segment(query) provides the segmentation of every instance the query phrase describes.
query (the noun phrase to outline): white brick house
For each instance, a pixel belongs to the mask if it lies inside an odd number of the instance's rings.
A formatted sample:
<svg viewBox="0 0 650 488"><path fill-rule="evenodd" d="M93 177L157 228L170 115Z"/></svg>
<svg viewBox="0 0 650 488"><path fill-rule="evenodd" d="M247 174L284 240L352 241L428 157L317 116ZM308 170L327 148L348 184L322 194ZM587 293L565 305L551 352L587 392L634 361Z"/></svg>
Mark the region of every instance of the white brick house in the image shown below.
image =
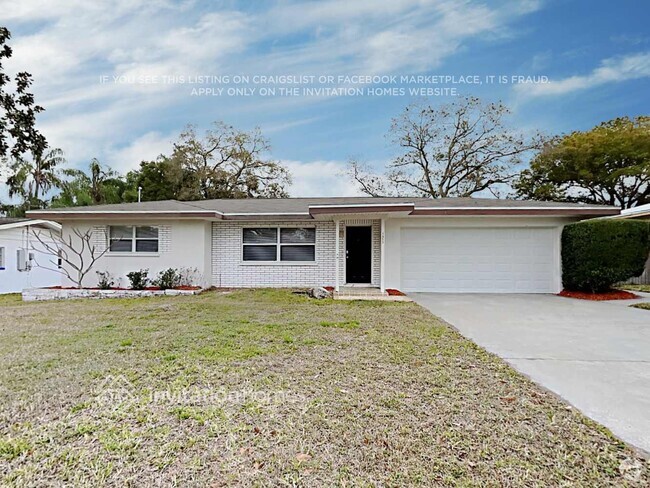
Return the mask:
<svg viewBox="0 0 650 488"><path fill-rule="evenodd" d="M121 279L130 271L147 267L152 275L169 267L198 269L202 286L231 287L272 287L341 286L355 284L408 291L549 293L559 291L561 283L560 236L563 225L583 218L618 214L618 209L608 206L488 199L452 198L445 199L360 197L356 198L325 198L212 200L189 202L167 201L56 209L30 212L30 216L61 222L64 237L73 229L92 230L97 247L108 246L109 250L96 265L97 271L107 270ZM85 286L95 286L95 274L91 273Z"/></svg>

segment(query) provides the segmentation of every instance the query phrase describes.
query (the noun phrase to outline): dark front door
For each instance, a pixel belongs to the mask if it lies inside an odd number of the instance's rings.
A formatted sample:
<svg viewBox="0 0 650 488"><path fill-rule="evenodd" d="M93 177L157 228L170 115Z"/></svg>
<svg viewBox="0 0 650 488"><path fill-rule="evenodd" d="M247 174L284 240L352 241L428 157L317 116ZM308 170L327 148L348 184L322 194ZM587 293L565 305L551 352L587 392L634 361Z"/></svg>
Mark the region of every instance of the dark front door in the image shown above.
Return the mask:
<svg viewBox="0 0 650 488"><path fill-rule="evenodd" d="M346 228L346 283L371 283L371 226L351 226Z"/></svg>

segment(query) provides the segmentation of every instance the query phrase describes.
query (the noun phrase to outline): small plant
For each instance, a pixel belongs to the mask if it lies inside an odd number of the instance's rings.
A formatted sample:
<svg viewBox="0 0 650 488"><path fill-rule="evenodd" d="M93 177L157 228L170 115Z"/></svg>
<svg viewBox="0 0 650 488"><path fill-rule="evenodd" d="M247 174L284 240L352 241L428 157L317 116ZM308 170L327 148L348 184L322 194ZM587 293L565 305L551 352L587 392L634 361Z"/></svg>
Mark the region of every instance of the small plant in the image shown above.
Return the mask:
<svg viewBox="0 0 650 488"><path fill-rule="evenodd" d="M98 287L103 290L107 290L113 288L115 285L115 281L113 275L108 271L97 271L96 273L98 277Z"/></svg>
<svg viewBox="0 0 650 488"><path fill-rule="evenodd" d="M169 268L165 270L160 272L159 272L158 276L153 282L154 285L158 287L162 290L168 289L172 289L180 286L181 278L179 272L174 268Z"/></svg>
<svg viewBox="0 0 650 488"><path fill-rule="evenodd" d="M201 281L201 275L198 268L180 268L178 272L179 276L179 286L188 287L193 286L197 286Z"/></svg>
<svg viewBox="0 0 650 488"><path fill-rule="evenodd" d="M149 269L141 269L141 270L128 273L127 277L130 283L131 289L138 290L142 290L146 288L149 283L148 273Z"/></svg>

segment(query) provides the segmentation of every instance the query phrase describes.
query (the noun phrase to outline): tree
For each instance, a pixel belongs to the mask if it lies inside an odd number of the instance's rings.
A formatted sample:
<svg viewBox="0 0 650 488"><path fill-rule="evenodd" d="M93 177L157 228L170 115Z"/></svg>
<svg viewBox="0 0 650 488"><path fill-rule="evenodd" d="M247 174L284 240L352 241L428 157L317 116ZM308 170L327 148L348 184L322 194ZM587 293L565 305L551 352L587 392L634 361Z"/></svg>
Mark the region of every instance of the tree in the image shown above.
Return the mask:
<svg viewBox="0 0 650 488"><path fill-rule="evenodd" d="M61 173L66 177L59 180L60 194L52 198L52 206L56 207L69 206L81 206L102 204L119 203L123 202L128 185L123 178L109 167L102 165L95 157L88 166L88 173L78 169L66 169Z"/></svg>
<svg viewBox="0 0 650 488"><path fill-rule="evenodd" d="M72 228L69 235L65 236L56 232L37 230L33 231L35 238L45 252L56 257L45 263L35 263L39 267L60 273L65 276L79 288L83 288L83 280L92 269L97 261L109 250L108 246L97 247L94 243L92 228L82 232L79 228ZM102 242L108 242L105 234ZM60 258L62 265L57 262Z"/></svg>
<svg viewBox="0 0 650 488"><path fill-rule="evenodd" d="M279 163L263 158L270 148L268 141L261 134L259 128L247 133L221 122L216 122L213 129L206 131L202 139L197 135L194 126L189 126L182 132L170 158L170 168L176 170L182 182L178 198L185 200L193 200L217 198L269 197L287 197L286 187L291 183L291 177L287 169Z"/></svg>
<svg viewBox="0 0 650 488"><path fill-rule="evenodd" d="M62 149L53 149L46 152L37 152L32 160L19 156L15 157L9 167L10 175L7 179L10 197L17 196L21 198L26 209L44 207L45 203L43 199L45 193L59 184L58 166L66 162Z"/></svg>
<svg viewBox="0 0 650 488"><path fill-rule="evenodd" d="M41 106L35 104L34 96L28 90L32 82L32 76L26 72L19 72L14 76L15 88L15 94L8 90L11 79L3 70L2 60L12 57L12 48L5 43L12 37L10 31L4 27L0 27L0 106L3 110L0 114L0 158L12 157L16 159L27 153L31 153L35 159L42 156L48 146L45 138L35 127L36 115L44 110Z"/></svg>
<svg viewBox="0 0 650 488"><path fill-rule="evenodd" d="M605 122L587 132L578 131L549 140L533 160L529 169L523 171L513 186L518 197L525 198L606 204L628 208L650 202L650 116L640 116L633 119L624 117Z"/></svg>
<svg viewBox="0 0 650 488"><path fill-rule="evenodd" d="M435 198L453 196L467 197L480 192L487 191L496 195L501 187L509 183L515 174L514 167L521 163L523 156L537 145L537 141L506 127L504 120L510 112L502 103L485 103L474 97L468 97L437 108L427 104L416 104L407 107L400 116L393 119L389 135L392 142L400 148L401 154L389 163L383 175L373 174L356 161L350 161L349 175L357 182L364 193L374 196L390 194L425 196Z"/></svg>
<svg viewBox="0 0 650 488"><path fill-rule="evenodd" d="M190 171L181 169L179 161L171 160L169 157L161 155L154 161L142 161L138 170L129 171L126 176L126 180L127 190L125 196L125 201L137 201L137 189L142 188L141 195L142 201L153 201L173 199L180 199L181 189L185 186L190 186L187 182L193 179Z"/></svg>

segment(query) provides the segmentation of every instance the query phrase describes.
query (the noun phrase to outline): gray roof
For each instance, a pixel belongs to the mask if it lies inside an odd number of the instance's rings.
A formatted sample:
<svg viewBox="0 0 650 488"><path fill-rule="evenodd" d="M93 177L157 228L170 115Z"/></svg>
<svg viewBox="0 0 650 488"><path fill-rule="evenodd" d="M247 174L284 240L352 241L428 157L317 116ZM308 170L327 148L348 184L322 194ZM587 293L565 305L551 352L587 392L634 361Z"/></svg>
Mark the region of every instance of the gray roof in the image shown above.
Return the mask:
<svg viewBox="0 0 650 488"><path fill-rule="evenodd" d="M323 205L366 205L411 203L417 208L439 208L443 209L466 208L561 208L574 209L594 208L605 209L613 207L575 203L485 198L440 198L382 197L319 197L314 198L252 199L220 199L185 202L173 200L78 207L70 207L36 211L40 217L49 214L119 212L180 212L215 211L224 214L266 213L273 214L301 213L308 214L310 206Z"/></svg>

